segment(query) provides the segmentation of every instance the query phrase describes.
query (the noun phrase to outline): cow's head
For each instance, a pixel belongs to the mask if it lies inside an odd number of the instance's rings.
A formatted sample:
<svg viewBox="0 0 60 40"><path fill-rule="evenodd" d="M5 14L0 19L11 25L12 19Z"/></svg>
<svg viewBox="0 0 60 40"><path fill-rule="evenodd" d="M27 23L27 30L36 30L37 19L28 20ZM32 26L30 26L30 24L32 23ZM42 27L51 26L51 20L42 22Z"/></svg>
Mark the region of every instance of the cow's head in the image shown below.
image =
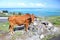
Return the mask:
<svg viewBox="0 0 60 40"><path fill-rule="evenodd" d="M38 18L36 16L32 14L31 16L32 22L33 23L35 19L36 18Z"/></svg>

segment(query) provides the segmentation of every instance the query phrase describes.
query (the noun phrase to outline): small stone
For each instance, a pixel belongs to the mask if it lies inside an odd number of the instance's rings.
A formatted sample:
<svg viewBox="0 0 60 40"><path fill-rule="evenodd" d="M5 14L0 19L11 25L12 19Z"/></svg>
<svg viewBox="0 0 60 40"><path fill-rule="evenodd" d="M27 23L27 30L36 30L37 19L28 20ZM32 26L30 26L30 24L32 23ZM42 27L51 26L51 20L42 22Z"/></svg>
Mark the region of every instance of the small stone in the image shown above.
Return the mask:
<svg viewBox="0 0 60 40"><path fill-rule="evenodd" d="M40 37L42 40L44 37L43 33Z"/></svg>

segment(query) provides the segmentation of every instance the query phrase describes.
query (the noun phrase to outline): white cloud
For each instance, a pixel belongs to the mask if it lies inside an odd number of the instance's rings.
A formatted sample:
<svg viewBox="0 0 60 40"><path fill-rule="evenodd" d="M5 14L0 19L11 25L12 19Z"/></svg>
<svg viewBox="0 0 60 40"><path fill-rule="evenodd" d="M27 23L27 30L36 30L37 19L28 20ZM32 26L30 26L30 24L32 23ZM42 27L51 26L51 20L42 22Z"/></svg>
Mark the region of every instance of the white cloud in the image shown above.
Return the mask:
<svg viewBox="0 0 60 40"><path fill-rule="evenodd" d="M30 7L34 7L36 5L33 3L29 3Z"/></svg>
<svg viewBox="0 0 60 40"><path fill-rule="evenodd" d="M28 6L24 3L17 3L18 6L22 6L23 7Z"/></svg>
<svg viewBox="0 0 60 40"><path fill-rule="evenodd" d="M11 3L5 2L7 3L1 3L0 5L0 9L1 7L4 8L15 7L16 6L15 3L9 2Z"/></svg>
<svg viewBox="0 0 60 40"><path fill-rule="evenodd" d="M45 7L45 5L41 3L22 3L16 2L18 3L13 2L9 2L7 3L0 3L0 9L1 7L8 8L38 8Z"/></svg>
<svg viewBox="0 0 60 40"><path fill-rule="evenodd" d="M39 7L45 7L45 5L41 3L36 3L36 6Z"/></svg>
<svg viewBox="0 0 60 40"><path fill-rule="evenodd" d="M30 7L32 7L36 8L37 7L38 8L45 7L45 5L41 3L30 3Z"/></svg>

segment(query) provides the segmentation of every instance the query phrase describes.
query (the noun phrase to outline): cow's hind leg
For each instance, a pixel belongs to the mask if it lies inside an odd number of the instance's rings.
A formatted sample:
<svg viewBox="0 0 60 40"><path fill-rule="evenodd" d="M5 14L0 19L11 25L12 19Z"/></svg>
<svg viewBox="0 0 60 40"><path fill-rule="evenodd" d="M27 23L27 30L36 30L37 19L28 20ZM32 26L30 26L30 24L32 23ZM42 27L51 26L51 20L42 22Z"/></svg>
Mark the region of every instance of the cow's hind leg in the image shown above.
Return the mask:
<svg viewBox="0 0 60 40"><path fill-rule="evenodd" d="M12 36L14 32L13 30L14 26L15 25L9 25L9 30L11 34Z"/></svg>

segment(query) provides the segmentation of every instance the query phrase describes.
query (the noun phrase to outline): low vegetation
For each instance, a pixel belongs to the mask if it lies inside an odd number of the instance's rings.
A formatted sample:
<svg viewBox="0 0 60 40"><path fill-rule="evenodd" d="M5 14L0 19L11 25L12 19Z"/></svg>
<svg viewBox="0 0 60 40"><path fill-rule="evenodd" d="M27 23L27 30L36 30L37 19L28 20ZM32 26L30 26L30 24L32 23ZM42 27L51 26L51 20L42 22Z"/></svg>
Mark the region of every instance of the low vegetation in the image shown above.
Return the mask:
<svg viewBox="0 0 60 40"><path fill-rule="evenodd" d="M60 25L60 16L51 16L50 18L49 16L47 20L54 24L55 26L59 27Z"/></svg>
<svg viewBox="0 0 60 40"><path fill-rule="evenodd" d="M0 23L0 30L8 32L9 30L8 31L9 27L9 23L7 22L3 23Z"/></svg>
<svg viewBox="0 0 60 40"><path fill-rule="evenodd" d="M9 12L6 10L2 10L4 11L0 11L0 17L7 17L13 15L22 15L24 13L18 12Z"/></svg>

